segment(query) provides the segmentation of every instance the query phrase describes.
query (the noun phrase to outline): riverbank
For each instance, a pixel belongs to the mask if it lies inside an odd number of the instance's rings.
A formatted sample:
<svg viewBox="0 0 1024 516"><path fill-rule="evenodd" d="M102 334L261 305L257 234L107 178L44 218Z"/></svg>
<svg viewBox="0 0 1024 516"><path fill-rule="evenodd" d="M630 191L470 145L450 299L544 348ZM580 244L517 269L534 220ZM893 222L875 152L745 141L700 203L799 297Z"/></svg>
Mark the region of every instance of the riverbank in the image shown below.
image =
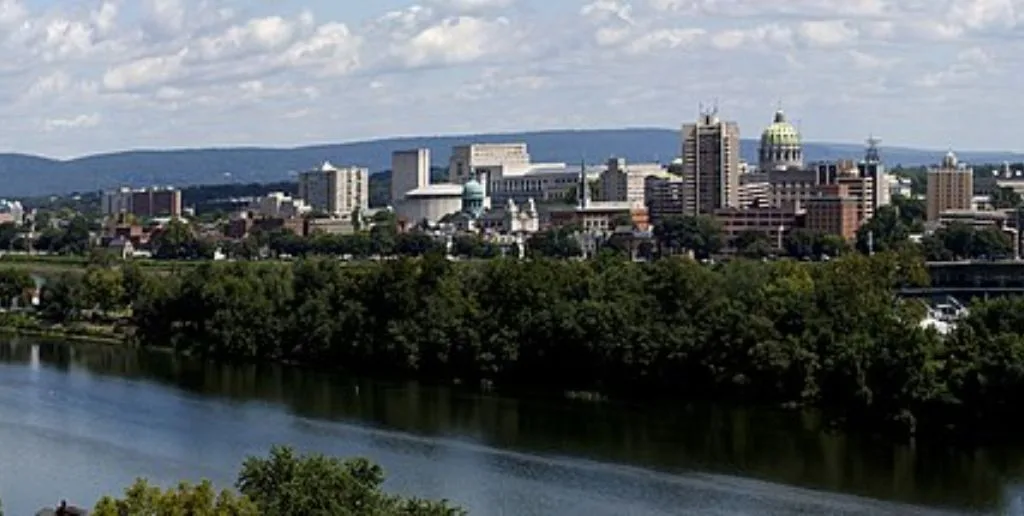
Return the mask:
<svg viewBox="0 0 1024 516"><path fill-rule="evenodd" d="M488 394L412 381L385 381L269 364L222 363L141 349L18 339L0 348L0 440L19 445L0 448L0 463L18 466L19 475L0 478L7 514L27 514L59 497L74 501L94 500L100 494L115 494L139 475L169 487L181 480L211 479L217 486L231 486L243 457L279 442L333 456L370 458L394 476L389 487L404 494L449 499L477 514L554 514L573 516L731 512L801 514L1004 514L1002 501L1017 497L1024 448L1004 445L978 450L934 445L921 440L911 447L860 434L822 431L823 420L811 413L681 402L653 405L596 404L566 400L516 397L506 390ZM924 505L936 510L921 509L903 504Z"/></svg>
<svg viewBox="0 0 1024 516"><path fill-rule="evenodd" d="M0 256L0 268L18 270L45 276L56 276L67 273L76 274L84 273L90 265L95 265L88 257L78 256L15 254L6 253ZM138 267L142 272L165 275L197 267L213 260L160 260L141 258L137 258L123 263L128 263Z"/></svg>
<svg viewBox="0 0 1024 516"><path fill-rule="evenodd" d="M125 327L117 323L97 324L82 322L69 325L45 322L34 313L20 312L5 312L0 315L0 333L19 336L60 339L72 342L80 342L111 345L128 345L129 334L123 331Z"/></svg>
<svg viewBox="0 0 1024 516"><path fill-rule="evenodd" d="M496 259L482 262L451 262L435 255L350 267L331 259L299 260L289 264L205 263L173 275L129 274L132 270L91 268L84 278L57 281L44 309L50 319L66 317L70 325L82 319L83 306L104 307L104 313L130 312L130 327L119 327L140 345L233 362L279 362L335 372L496 388L537 390L563 397L725 402L744 406L811 407L823 411L835 425L900 436L990 431L1015 418L1010 408L1024 401L1024 377L1016 373L1015 352L1024 348L1024 300L1004 300L977 304L947 338L919 325L924 311L919 302L900 299L896 289L928 280L920 256L881 254L871 257L854 255L824 263L734 261L709 267L686 259L666 259L645 265L616 260L574 261Z"/></svg>

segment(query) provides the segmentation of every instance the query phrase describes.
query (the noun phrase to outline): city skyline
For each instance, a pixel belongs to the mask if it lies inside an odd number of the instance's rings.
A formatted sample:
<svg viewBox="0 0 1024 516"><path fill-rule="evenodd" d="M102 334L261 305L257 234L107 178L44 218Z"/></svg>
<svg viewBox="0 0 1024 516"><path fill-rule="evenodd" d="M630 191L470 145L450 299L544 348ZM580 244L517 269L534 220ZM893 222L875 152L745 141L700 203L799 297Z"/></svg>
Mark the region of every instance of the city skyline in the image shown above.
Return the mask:
<svg viewBox="0 0 1024 516"><path fill-rule="evenodd" d="M870 134L880 135L890 146L1016 152L1024 149L1012 130L1021 110L1014 107L1012 90L1020 43L1008 38L1024 15L1020 1L955 0L942 2L791 0L782 4L751 0L563 0L444 0L353 2L309 0L302 4L229 0L83 0L0 0L0 50L4 58L2 149L60 158L128 149L230 146L288 146L392 137L569 129L648 127L676 128L696 118L699 103L717 102L723 119L738 121L743 139L756 139L780 103L808 141L857 143ZM973 125L949 123L980 115Z"/></svg>

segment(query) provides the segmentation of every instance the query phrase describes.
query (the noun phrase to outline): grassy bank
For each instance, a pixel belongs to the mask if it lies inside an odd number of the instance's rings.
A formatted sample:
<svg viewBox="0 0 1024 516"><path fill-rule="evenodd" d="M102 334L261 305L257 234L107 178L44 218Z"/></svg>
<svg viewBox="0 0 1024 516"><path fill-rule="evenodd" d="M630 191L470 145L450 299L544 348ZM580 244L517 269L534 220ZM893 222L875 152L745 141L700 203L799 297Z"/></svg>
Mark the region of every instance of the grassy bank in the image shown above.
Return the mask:
<svg viewBox="0 0 1024 516"><path fill-rule="evenodd" d="M52 338L74 341L107 344L126 344L128 335L125 325L111 322L103 323L81 322L70 324L54 324L42 320L33 313L6 313L0 314L0 332L12 335Z"/></svg>
<svg viewBox="0 0 1024 516"><path fill-rule="evenodd" d="M31 273L45 275L58 275L64 273L83 273L90 264L90 258L79 256L39 255L23 255L5 254L0 259L0 267L18 270L23 270ZM136 264L147 273L166 274L173 272L189 270L207 262L207 260L181 261L172 260L134 259L130 262Z"/></svg>

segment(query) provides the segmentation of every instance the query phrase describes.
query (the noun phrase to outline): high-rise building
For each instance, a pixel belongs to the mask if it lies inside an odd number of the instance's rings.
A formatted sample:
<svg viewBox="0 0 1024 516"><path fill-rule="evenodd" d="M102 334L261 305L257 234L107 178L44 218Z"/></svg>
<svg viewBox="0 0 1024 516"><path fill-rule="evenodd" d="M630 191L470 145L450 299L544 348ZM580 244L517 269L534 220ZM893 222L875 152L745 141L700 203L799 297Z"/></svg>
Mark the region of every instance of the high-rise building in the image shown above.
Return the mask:
<svg viewBox="0 0 1024 516"><path fill-rule="evenodd" d="M419 149L397 151L392 154L391 188L390 199L393 206L399 203L404 197L407 192L430 185L430 150L426 148Z"/></svg>
<svg viewBox="0 0 1024 516"><path fill-rule="evenodd" d="M833 192L822 187L840 185L844 188L843 195L855 200L858 227L874 216L877 197L877 191L872 175L862 176L859 172L859 166L850 160L841 160L837 161L827 161L815 163L812 167L817 173L817 182L811 196L805 202L818 198L825 192Z"/></svg>
<svg viewBox="0 0 1024 516"><path fill-rule="evenodd" d="M132 190L127 187L122 187L116 190L105 191L102 196L101 207L102 215L111 217L123 214L130 214L132 211L131 199L132 201Z"/></svg>
<svg viewBox="0 0 1024 516"><path fill-rule="evenodd" d="M525 143L506 143L502 144L474 144L453 146L449 164L448 183L462 184L477 176L480 168L496 168L507 167L513 169L522 169L529 168L531 160Z"/></svg>
<svg viewBox="0 0 1024 516"><path fill-rule="evenodd" d="M324 162L322 166L315 170L304 172L299 175L298 196L305 201L314 211L321 211L332 215L347 216L356 210L364 211L368 209L368 169L360 167L349 167L337 168L329 162Z"/></svg>
<svg viewBox="0 0 1024 516"><path fill-rule="evenodd" d="M928 171L927 180L926 205L926 214L928 222L938 221L942 212L949 210L971 210L973 198L973 170L960 163L954 153L951 151L946 154L941 165Z"/></svg>
<svg viewBox="0 0 1024 516"><path fill-rule="evenodd" d="M684 203L684 211L687 215L712 214L719 209L729 207L739 207L740 138L738 125L734 122L724 122L719 119L715 110L703 112L699 120L695 123L684 125L682 131L682 144Z"/></svg>
<svg viewBox="0 0 1024 516"><path fill-rule="evenodd" d="M606 168L600 176L600 200L607 201L627 202L640 206L645 204L645 179L650 176L662 176L667 174L659 164L627 164L624 158L612 158L608 160Z"/></svg>
<svg viewBox="0 0 1024 516"><path fill-rule="evenodd" d="M684 191L682 178L674 175L667 174L663 176L650 176L645 179L645 203L651 220L655 225L667 217L684 215Z"/></svg>
<svg viewBox="0 0 1024 516"><path fill-rule="evenodd" d="M878 146L881 140L871 136L867 141L867 147L864 158L857 166L860 177L871 179L873 189L871 199L873 212L877 212L882 206L888 206L891 202L890 186L891 182L881 158Z"/></svg>

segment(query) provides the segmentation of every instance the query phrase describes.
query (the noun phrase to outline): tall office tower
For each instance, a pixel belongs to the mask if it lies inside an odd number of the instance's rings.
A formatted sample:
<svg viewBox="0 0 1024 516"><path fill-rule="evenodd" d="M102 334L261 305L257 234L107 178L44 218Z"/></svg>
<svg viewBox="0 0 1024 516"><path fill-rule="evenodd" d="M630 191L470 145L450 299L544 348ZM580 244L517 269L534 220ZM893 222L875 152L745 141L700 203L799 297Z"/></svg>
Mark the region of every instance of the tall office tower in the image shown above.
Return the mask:
<svg viewBox="0 0 1024 516"><path fill-rule="evenodd" d="M871 178L873 185L872 206L873 212L877 212L881 207L891 204L890 185L890 178L882 161L878 146L881 140L871 136L867 141L867 147L864 158L858 165L858 171L861 178Z"/></svg>
<svg viewBox="0 0 1024 516"><path fill-rule="evenodd" d="M428 186L430 182L430 169L431 163L430 150L425 148L396 151L392 153L392 167L390 203L394 206L403 200L407 192Z"/></svg>
<svg viewBox="0 0 1024 516"><path fill-rule="evenodd" d="M954 153L950 150L944 158L940 167L929 170L927 175L926 214L928 221L938 221L942 212L950 210L963 211L972 209L973 193L973 169L967 167L960 163Z"/></svg>
<svg viewBox="0 0 1024 516"><path fill-rule="evenodd" d="M729 207L740 207L739 196L740 154L740 138L738 125L734 122L722 122L717 115L717 110L703 111L697 123L683 125L682 137L684 213L688 215L711 214L717 209Z"/></svg>
<svg viewBox="0 0 1024 516"><path fill-rule="evenodd" d="M368 169L360 167L349 167L337 168L326 161L319 169L304 172L299 175L298 195L314 210L333 215L348 216L355 210L364 211L368 209Z"/></svg>

